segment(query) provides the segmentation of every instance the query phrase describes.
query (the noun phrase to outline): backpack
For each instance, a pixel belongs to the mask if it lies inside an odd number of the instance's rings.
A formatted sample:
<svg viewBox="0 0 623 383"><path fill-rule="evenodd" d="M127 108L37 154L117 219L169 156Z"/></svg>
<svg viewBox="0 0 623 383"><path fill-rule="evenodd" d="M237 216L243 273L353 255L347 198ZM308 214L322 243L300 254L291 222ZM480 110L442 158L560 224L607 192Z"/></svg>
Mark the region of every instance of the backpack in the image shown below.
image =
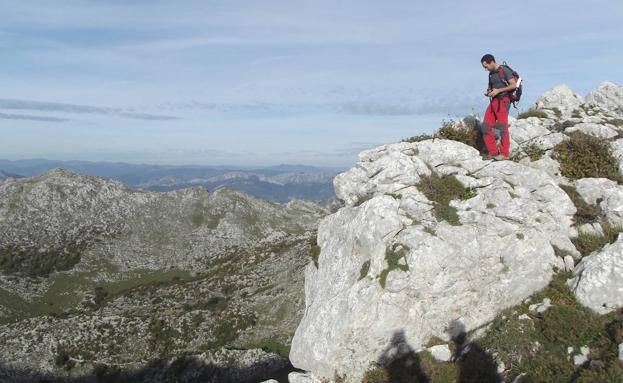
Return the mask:
<svg viewBox="0 0 623 383"><path fill-rule="evenodd" d="M502 66L511 72L516 81L517 87L513 91L509 93L510 100L516 110L517 109L516 104L520 100L522 93L522 80L518 73L507 65L508 64L504 61L500 66L499 72L498 72L502 82L506 85L508 85L508 83L505 79Z"/></svg>

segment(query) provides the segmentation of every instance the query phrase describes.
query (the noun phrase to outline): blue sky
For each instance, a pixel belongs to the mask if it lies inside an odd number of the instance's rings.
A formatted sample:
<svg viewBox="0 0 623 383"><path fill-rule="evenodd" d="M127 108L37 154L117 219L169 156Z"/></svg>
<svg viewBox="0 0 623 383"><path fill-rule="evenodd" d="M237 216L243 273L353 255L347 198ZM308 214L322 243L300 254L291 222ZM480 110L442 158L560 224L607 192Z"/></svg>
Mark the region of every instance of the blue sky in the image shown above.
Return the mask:
<svg viewBox="0 0 623 383"><path fill-rule="evenodd" d="M228 165L269 165L282 163L351 167L361 150L437 129L443 119L457 118L471 112L482 115L488 100L482 95L488 79L478 60L486 52L510 63L524 78L525 93L519 109L528 109L540 94L556 85L565 83L582 96L606 80L623 85L623 1L519 1L515 2L397 1L161 1L0 0L0 45L2 52L0 79L0 159L35 158L99 160L144 163Z"/></svg>

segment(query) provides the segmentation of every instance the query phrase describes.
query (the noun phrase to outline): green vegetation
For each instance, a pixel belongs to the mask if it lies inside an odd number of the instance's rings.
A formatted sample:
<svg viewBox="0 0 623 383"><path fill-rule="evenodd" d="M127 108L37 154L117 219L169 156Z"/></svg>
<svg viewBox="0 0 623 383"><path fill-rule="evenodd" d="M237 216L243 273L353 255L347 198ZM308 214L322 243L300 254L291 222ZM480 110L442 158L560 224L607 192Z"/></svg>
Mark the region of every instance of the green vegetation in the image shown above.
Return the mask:
<svg viewBox="0 0 623 383"><path fill-rule="evenodd" d="M533 144L528 145L523 148L523 150L528 157L529 157L531 161L536 161L542 158L542 157L545 153L545 150L538 147L536 144L532 143Z"/></svg>
<svg viewBox="0 0 623 383"><path fill-rule="evenodd" d="M174 344L174 339L180 334L164 319L156 318L152 318L148 328L148 342L150 350L155 352L162 357L170 355L173 350Z"/></svg>
<svg viewBox="0 0 623 383"><path fill-rule="evenodd" d="M423 231L434 236L436 236L436 231L432 228L427 226L423 228Z"/></svg>
<svg viewBox="0 0 623 383"><path fill-rule="evenodd" d="M618 127L623 127L623 119L616 118L614 119L610 119L606 121L608 123L614 125Z"/></svg>
<svg viewBox="0 0 623 383"><path fill-rule="evenodd" d="M618 169L618 162L613 156L608 141L579 132L573 132L569 134L570 139L559 143L554 149L554 157L560 164L561 173L568 178L575 179L591 177L598 178L608 178L617 182L621 182L623 178Z"/></svg>
<svg viewBox="0 0 623 383"><path fill-rule="evenodd" d="M363 279L368 274L370 266L371 261L369 259L362 264L360 271L360 275L358 279L359 280Z"/></svg>
<svg viewBox="0 0 623 383"><path fill-rule="evenodd" d="M495 318L486 334L474 343L485 349L489 349L498 353L501 359L510 369L508 381L512 381L522 373L527 374L521 382L616 382L611 377L623 373L623 367L618 360L618 346L623 328L623 317L617 312L601 316L584 307L577 302L566 284L566 280L570 277L570 273L560 273L555 275L548 287L532 296L529 303L524 303L504 311ZM593 368L583 367L576 368L568 358L567 346L578 348L586 345L591 349L589 358L602 362ZM541 315L528 310L528 305L533 302L540 302L546 297L551 299L552 306ZM518 319L521 314L527 315L530 319Z"/></svg>
<svg viewBox="0 0 623 383"><path fill-rule="evenodd" d="M434 210L435 215L438 220L444 220L453 225L460 224L458 216L455 208L450 206L449 202L454 199L468 199L473 197L478 194L472 189L467 189L452 175L448 175L440 177L436 173L432 172L430 176L423 176L417 186L418 188L427 198L435 203Z"/></svg>
<svg viewBox="0 0 623 383"><path fill-rule="evenodd" d="M574 109L572 112L572 113L571 117L574 118L582 118L581 111L578 109Z"/></svg>
<svg viewBox="0 0 623 383"><path fill-rule="evenodd" d="M546 112L545 111L533 108L531 108L526 111L523 112L518 115L517 119L523 119L531 117L543 118L547 118L548 116Z"/></svg>
<svg viewBox="0 0 623 383"><path fill-rule="evenodd" d="M281 356L285 358L288 358L290 352L291 346L280 343L273 340L268 340L263 343L255 345L249 345L248 348L261 348L263 351L273 353Z"/></svg>
<svg viewBox="0 0 623 383"><path fill-rule="evenodd" d="M554 112L557 118L560 118L562 115L562 113L560 109L556 107L552 108L552 109Z"/></svg>
<svg viewBox="0 0 623 383"><path fill-rule="evenodd" d="M553 131L561 133L565 131L568 128L572 127L576 125L576 122L575 122L571 120L566 120L561 123L558 121L553 124L551 128Z"/></svg>
<svg viewBox="0 0 623 383"><path fill-rule="evenodd" d="M585 256L596 250L603 248L605 245L613 243L616 240L619 233L623 232L623 227L614 227L607 223L602 223L601 226L604 233L604 236L593 234L579 233L577 237L571 239L577 250L584 256Z"/></svg>
<svg viewBox="0 0 623 383"><path fill-rule="evenodd" d="M256 313L238 313L230 311L220 313L217 320L211 329L213 339L209 344L209 348L219 348L230 344L238 338L238 333L256 324L258 319Z"/></svg>
<svg viewBox="0 0 623 383"><path fill-rule="evenodd" d="M76 363L73 357L78 351L76 347L72 345L57 343L55 351L54 360L54 365L57 367L62 368L68 371L74 367Z"/></svg>
<svg viewBox="0 0 623 383"><path fill-rule="evenodd" d="M310 255L316 268L318 268L318 261L319 255L321 250L317 243L317 232L316 232L310 237L309 241L310 251Z"/></svg>
<svg viewBox="0 0 623 383"><path fill-rule="evenodd" d="M54 271L70 270L76 264L80 261L81 255L85 248L84 244L69 244L61 249L41 249L34 246L26 247L10 244L0 248L0 270L8 274L15 273L30 276L41 276L46 277Z"/></svg>
<svg viewBox="0 0 623 383"><path fill-rule="evenodd" d="M386 247L385 260L387 261L388 267L381 272L379 284L385 289L387 275L391 270L399 269L403 271L409 270L406 258L410 248L403 244L398 243L394 243L391 247ZM404 260L404 264L399 263L401 259Z"/></svg>
<svg viewBox="0 0 623 383"><path fill-rule="evenodd" d="M401 142L418 142L436 138L436 136L434 135L425 134L421 134L419 135L418 135L402 139Z"/></svg>
<svg viewBox="0 0 623 383"><path fill-rule="evenodd" d="M390 196L395 199L401 199L402 197L402 195L400 194L387 192L383 194L386 195Z"/></svg>
<svg viewBox="0 0 623 383"><path fill-rule="evenodd" d="M475 121L470 125L465 126L459 125L453 120L448 121L444 120L441 127L431 135L427 134L423 134L400 140L403 142L417 142L437 138L458 141L473 147L477 147L477 142L478 132L475 126Z"/></svg>
<svg viewBox="0 0 623 383"><path fill-rule="evenodd" d="M465 190L462 196L460 197L464 200L472 198L478 195L475 189L473 188L465 188Z"/></svg>
<svg viewBox="0 0 623 383"><path fill-rule="evenodd" d="M441 127L436 134L439 138L457 141L473 147L476 147L477 130L469 126L465 127L460 125L456 126L454 121L450 120L451 121L443 121Z"/></svg>

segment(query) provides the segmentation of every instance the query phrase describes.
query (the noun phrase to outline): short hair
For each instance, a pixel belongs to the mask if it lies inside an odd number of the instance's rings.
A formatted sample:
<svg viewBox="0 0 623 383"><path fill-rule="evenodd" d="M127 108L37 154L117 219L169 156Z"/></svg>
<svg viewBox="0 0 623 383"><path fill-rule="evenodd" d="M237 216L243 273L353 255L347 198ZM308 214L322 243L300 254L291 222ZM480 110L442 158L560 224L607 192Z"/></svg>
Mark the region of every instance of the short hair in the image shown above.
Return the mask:
<svg viewBox="0 0 623 383"><path fill-rule="evenodd" d="M492 62L495 62L495 59L493 55L489 54L485 54L481 59L480 63L485 62L488 64Z"/></svg>

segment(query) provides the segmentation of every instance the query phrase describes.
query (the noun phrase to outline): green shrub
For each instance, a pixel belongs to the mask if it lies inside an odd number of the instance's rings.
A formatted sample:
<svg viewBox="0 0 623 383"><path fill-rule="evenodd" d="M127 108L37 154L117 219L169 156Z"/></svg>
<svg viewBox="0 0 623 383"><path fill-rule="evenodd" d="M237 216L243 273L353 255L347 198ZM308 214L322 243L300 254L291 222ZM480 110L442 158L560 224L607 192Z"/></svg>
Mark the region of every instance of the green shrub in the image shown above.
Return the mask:
<svg viewBox="0 0 623 383"><path fill-rule="evenodd" d="M466 189L458 180L454 175L448 175L441 177L432 171L431 176L423 176L417 186L418 190L422 192L428 199L434 202L434 211L435 215L438 220L444 220L451 224L455 225L459 225L459 219L455 208L450 206L449 202L454 199L467 199L477 195L472 189Z"/></svg>
<svg viewBox="0 0 623 383"><path fill-rule="evenodd" d="M524 147L523 150L528 157L529 157L531 161L536 161L542 158L542 157L545 153L545 150L538 147L536 144L532 143Z"/></svg>
<svg viewBox="0 0 623 383"><path fill-rule="evenodd" d="M439 138L457 141L473 147L476 147L477 130L469 126L457 125L454 121L450 120L451 121L443 121L441 127L436 134Z"/></svg>
<svg viewBox="0 0 623 383"><path fill-rule="evenodd" d="M427 134L423 134L400 140L403 142L417 142L437 138L458 141L473 147L477 147L478 133L476 126L476 121L474 117L473 119L468 119L465 125L458 124L452 120L443 120L440 128L431 135Z"/></svg>
<svg viewBox="0 0 623 383"><path fill-rule="evenodd" d="M406 257L410 248L403 244L398 243L394 243L391 247L386 247L385 259L389 267L381 271L379 283L385 289L387 274L393 270L398 269L405 271L409 270L407 262ZM403 259L405 263L400 265L399 261Z"/></svg>
<svg viewBox="0 0 623 383"><path fill-rule="evenodd" d="M418 135L406 138L401 140L401 142L417 142L424 141L426 140L435 138L435 136L433 135L425 134L422 134Z"/></svg>
<svg viewBox="0 0 623 383"><path fill-rule="evenodd" d="M362 264L360 271L360 275L358 279L359 280L363 279L368 273L369 271L371 261L369 259Z"/></svg>
<svg viewBox="0 0 623 383"><path fill-rule="evenodd" d="M517 118L518 119L523 119L531 117L544 118L548 118L548 116L546 112L545 111L533 108L531 108L526 111L519 114Z"/></svg>
<svg viewBox="0 0 623 383"><path fill-rule="evenodd" d="M614 125L618 127L623 127L623 119L618 119L618 118L616 119L611 119L607 120L607 123Z"/></svg>
<svg viewBox="0 0 623 383"><path fill-rule="evenodd" d="M309 240L310 250L310 256L312 259L316 268L318 268L318 262L319 256L321 249L318 245L317 242L317 233L313 233L315 234L311 236Z"/></svg>
<svg viewBox="0 0 623 383"><path fill-rule="evenodd" d="M562 113L560 109L556 107L552 108L552 109L554 112L557 118L560 118L562 115Z"/></svg>
<svg viewBox="0 0 623 383"><path fill-rule="evenodd" d="M30 276L42 276L46 277L54 271L70 270L76 264L80 261L81 255L87 245L83 244L69 244L60 249L54 248L42 251L36 246L28 246L26 247L10 244L0 248L0 270L9 273L15 273L24 274Z"/></svg>
<svg viewBox="0 0 623 383"><path fill-rule="evenodd" d="M616 239L619 233L623 232L623 227L612 226L607 223L602 223L601 226L605 236L596 235L596 234L579 233L577 237L571 239L576 248L581 254L583 256L585 256L596 250L603 248L605 245L613 243Z"/></svg>
<svg viewBox="0 0 623 383"><path fill-rule="evenodd" d="M560 164L561 173L565 176L572 179L576 179L592 177L597 178L608 178L620 183L623 178L619 172L617 160L613 157L611 149L608 141L579 132L573 132L569 134L570 139L559 143L554 149L554 157Z"/></svg>

